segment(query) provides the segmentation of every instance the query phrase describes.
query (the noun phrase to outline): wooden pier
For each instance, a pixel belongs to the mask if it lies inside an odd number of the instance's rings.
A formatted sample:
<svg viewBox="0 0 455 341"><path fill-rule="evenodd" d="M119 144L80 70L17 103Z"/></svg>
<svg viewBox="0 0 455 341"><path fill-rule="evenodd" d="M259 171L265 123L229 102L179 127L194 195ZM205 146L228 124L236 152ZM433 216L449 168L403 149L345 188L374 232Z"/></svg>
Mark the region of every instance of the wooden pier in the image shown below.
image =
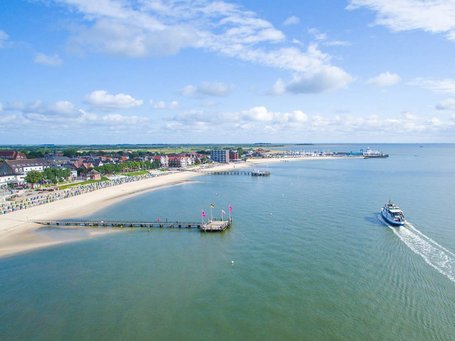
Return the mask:
<svg viewBox="0 0 455 341"><path fill-rule="evenodd" d="M232 225L232 220L227 220L221 221L215 220L206 222L176 221L155 222L145 221L116 221L94 220L41 220L34 223L50 227L89 227L94 228L98 227L117 228L141 228L148 229L152 228L173 229L192 229L196 228L203 232L222 232Z"/></svg>
<svg viewBox="0 0 455 341"><path fill-rule="evenodd" d="M230 171L218 171L208 172L208 174L213 175L237 175L256 176L269 176L272 174L268 171L255 170L251 171L242 170L234 171L236 170L232 170Z"/></svg>

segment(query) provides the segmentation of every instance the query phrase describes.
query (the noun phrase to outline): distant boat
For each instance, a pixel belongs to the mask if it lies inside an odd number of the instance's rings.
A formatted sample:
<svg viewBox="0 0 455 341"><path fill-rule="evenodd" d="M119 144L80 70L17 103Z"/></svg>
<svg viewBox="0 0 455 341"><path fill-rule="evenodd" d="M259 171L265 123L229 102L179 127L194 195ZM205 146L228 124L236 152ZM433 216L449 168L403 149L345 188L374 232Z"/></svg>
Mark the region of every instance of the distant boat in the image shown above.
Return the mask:
<svg viewBox="0 0 455 341"><path fill-rule="evenodd" d="M385 204L383 208L382 209L381 214L385 221L390 224L394 226L403 226L405 223L405 218L403 213L401 209L396 205L389 200L389 202Z"/></svg>
<svg viewBox="0 0 455 341"><path fill-rule="evenodd" d="M369 148L366 148L368 149L364 152L363 153L363 157L366 158L385 158L389 157L389 155L381 152L377 150L373 150Z"/></svg>

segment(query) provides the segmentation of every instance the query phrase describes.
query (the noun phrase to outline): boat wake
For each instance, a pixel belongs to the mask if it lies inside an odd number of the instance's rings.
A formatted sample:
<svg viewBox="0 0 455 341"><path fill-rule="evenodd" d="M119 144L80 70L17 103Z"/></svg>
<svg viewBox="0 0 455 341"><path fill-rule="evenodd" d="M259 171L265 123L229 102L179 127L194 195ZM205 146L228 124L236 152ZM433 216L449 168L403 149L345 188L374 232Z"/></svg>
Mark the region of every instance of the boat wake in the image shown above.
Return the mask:
<svg viewBox="0 0 455 341"><path fill-rule="evenodd" d="M404 227L394 227L388 224L380 216L379 218L383 223L387 225L405 244L408 247L415 253L422 257L424 261L453 282L455 282L455 254L421 232L410 223L406 222Z"/></svg>

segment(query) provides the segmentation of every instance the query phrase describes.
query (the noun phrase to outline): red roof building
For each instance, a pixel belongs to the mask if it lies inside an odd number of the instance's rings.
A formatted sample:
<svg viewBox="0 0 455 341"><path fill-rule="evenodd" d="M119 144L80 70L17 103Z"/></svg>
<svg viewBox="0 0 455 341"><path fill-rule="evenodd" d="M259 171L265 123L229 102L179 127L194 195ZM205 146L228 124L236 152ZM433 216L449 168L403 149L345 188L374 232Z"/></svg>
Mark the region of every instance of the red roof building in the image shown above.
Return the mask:
<svg viewBox="0 0 455 341"><path fill-rule="evenodd" d="M27 159L26 155L22 153L15 150L0 150L0 159L9 160L22 160Z"/></svg>

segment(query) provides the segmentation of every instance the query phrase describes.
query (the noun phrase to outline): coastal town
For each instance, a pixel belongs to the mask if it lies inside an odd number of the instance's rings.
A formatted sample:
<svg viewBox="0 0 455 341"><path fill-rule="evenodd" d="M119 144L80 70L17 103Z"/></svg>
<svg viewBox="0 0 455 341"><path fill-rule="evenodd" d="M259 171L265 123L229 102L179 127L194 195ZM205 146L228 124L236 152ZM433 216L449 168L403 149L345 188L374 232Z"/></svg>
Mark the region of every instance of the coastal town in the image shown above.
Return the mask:
<svg viewBox="0 0 455 341"><path fill-rule="evenodd" d="M203 149L196 151L185 151L178 153L170 153L142 150L79 150L75 148L68 148L54 149L46 152L33 150L0 149L0 214L4 214L106 188L147 179L176 173L205 171L221 165L234 165L244 164L248 160L285 160L293 158L312 158L358 156L364 155L351 152L347 153L319 151L286 151L261 148L245 148L239 147L231 149L224 148L210 149Z"/></svg>
<svg viewBox="0 0 455 341"><path fill-rule="evenodd" d="M55 149L49 152L23 151L12 149L0 149L0 189L10 188L44 186L60 184L58 186L85 181L99 181L113 175L128 176L143 175L155 170L161 171L191 168L200 165L207 165L218 163L240 162L253 158L259 159L264 158L286 158L308 156L366 156L369 152L356 153L317 151L282 151L259 148L250 148L246 150L240 147L236 149L213 149L175 153L164 153L132 150L112 151L97 150L93 151L79 151L73 148L59 150Z"/></svg>

